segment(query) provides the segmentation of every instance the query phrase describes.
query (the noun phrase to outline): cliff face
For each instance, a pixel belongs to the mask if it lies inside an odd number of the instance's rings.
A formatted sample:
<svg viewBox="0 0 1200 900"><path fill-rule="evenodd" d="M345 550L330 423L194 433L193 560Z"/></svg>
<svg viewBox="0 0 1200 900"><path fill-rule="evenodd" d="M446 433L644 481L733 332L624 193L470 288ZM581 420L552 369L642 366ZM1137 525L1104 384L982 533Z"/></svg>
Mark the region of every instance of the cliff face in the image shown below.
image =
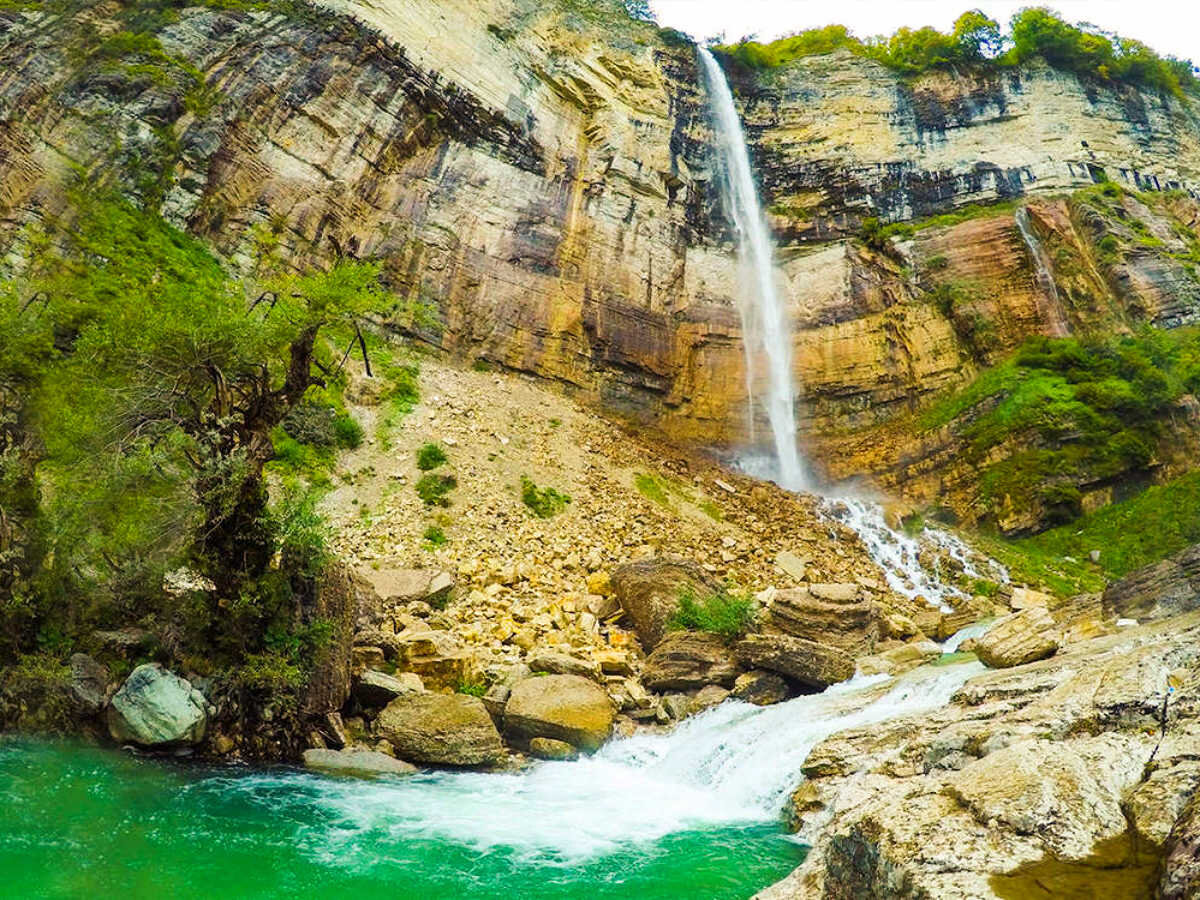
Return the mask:
<svg viewBox="0 0 1200 900"><path fill-rule="evenodd" d="M577 0L329 0L323 7L287 6L284 14L191 7L148 27L160 48L150 55L109 41L130 26L117 3L95 3L56 17L36 5L0 15L0 217L10 270L17 271L30 226L65 209L64 188L79 171L121 183L241 266L266 245L299 262L341 253L382 258L399 303L392 322L450 351L560 380L622 414L656 423L677 438L718 446L743 439L746 401L733 248L714 182L704 95L691 46ZM869 61L842 53L806 59L766 74L733 73L779 246L794 321L802 433L833 475L874 473L923 497L945 488L937 471L924 480L895 454L881 460L873 429L890 426L935 393L964 384L1030 335L1123 330L1147 321L1171 327L1200 319L1200 282L1185 259L1196 236L1200 165L1200 121L1194 106L1127 88L1100 87L1041 66L993 76L940 73L905 80ZM1150 234L1058 198L1105 177L1131 189L1171 192L1163 203L1130 213ZM989 214L948 220L867 247L857 236L867 218L900 223L994 200L1004 203ZM901 458L923 457L930 438L895 432ZM936 302L938 284L981 286L959 303ZM1119 258L1098 260L1097 247L1110 234L1121 243ZM1043 252L1051 277L1036 270Z"/></svg>

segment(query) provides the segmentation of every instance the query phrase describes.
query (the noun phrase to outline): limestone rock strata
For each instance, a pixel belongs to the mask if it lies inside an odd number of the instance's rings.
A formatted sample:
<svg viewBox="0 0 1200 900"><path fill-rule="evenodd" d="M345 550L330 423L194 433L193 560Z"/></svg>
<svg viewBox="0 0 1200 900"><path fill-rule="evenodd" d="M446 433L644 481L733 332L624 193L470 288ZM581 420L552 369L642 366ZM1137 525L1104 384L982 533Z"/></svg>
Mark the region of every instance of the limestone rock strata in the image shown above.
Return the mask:
<svg viewBox="0 0 1200 900"><path fill-rule="evenodd" d="M904 718L840 733L816 746L803 767L806 780L793 798L793 823L814 846L804 864L788 878L760 894L761 900L795 900L799 898L898 897L981 898L1051 895L1152 896L1164 856L1179 885L1194 875L1186 856L1195 839L1187 804L1200 782L1200 643L1200 619L1194 614L1073 645L1049 660L971 677L942 710L917 718ZM1165 731L1160 720L1167 689L1171 687ZM946 670L933 667L905 677L918 677Z"/></svg>
<svg viewBox="0 0 1200 900"><path fill-rule="evenodd" d="M1108 586L1102 597L1102 604L1105 614L1114 618L1131 618L1141 620L1155 619L1191 611L1200 605L1200 545L1194 545L1167 559L1135 571Z"/></svg>

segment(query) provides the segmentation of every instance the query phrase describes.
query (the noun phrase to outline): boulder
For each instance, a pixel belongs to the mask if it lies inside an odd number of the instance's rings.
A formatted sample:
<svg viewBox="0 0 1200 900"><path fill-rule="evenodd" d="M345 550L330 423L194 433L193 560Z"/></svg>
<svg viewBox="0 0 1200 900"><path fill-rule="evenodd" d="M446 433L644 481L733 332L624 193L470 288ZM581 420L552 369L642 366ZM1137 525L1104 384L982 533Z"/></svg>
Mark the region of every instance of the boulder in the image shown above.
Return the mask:
<svg viewBox="0 0 1200 900"><path fill-rule="evenodd" d="M1050 607L1055 599L1049 594L1026 588L1018 587L1011 590L1010 606L1015 612L1035 607Z"/></svg>
<svg viewBox="0 0 1200 900"><path fill-rule="evenodd" d="M731 687L740 670L736 658L722 639L713 634L686 632L674 632L667 635L646 660L643 672L643 682L650 689L658 692L691 690L713 684Z"/></svg>
<svg viewBox="0 0 1200 900"><path fill-rule="evenodd" d="M1133 619L1140 621L1157 619L1180 614L1200 608L1200 544L1196 544L1158 563L1137 570L1110 584L1102 596L1102 609L1105 617Z"/></svg>
<svg viewBox="0 0 1200 900"><path fill-rule="evenodd" d="M397 655L397 666L399 670L417 674L427 688L435 690L455 690L460 684L477 680L477 667L473 656L462 647L449 631L423 629L405 632L397 636L394 645Z"/></svg>
<svg viewBox="0 0 1200 900"><path fill-rule="evenodd" d="M825 584L778 591L769 608L770 621L780 631L788 635L836 647L854 655L871 653L880 636L882 622L879 607L873 602L858 600L859 587L853 584Z"/></svg>
<svg viewBox="0 0 1200 900"><path fill-rule="evenodd" d="M735 654L747 667L771 670L808 686L820 689L852 677L855 671L854 659L845 651L809 640L786 635L766 634L752 634L740 640L735 647Z"/></svg>
<svg viewBox="0 0 1200 900"><path fill-rule="evenodd" d="M926 662L936 659L942 655L942 648L940 644L929 641L920 641L896 647L876 655L860 658L857 663L857 670L864 675L886 674L897 675L916 667Z"/></svg>
<svg viewBox="0 0 1200 900"><path fill-rule="evenodd" d="M482 701L477 698L461 694L426 693L408 693L393 700L380 714L376 723L376 732L394 747L400 757L420 763L460 766L475 766L497 762L505 754L499 734Z"/></svg>
<svg viewBox="0 0 1200 900"><path fill-rule="evenodd" d="M530 740L529 745L530 754L538 758L546 760L570 760L578 757L579 751L571 744L563 741L541 737L537 737Z"/></svg>
<svg viewBox="0 0 1200 900"><path fill-rule="evenodd" d="M1054 655L1058 649L1058 636L1056 624L1046 608L1035 606L999 619L985 635L977 639L975 651L984 664L993 668L1006 668L1045 659Z"/></svg>
<svg viewBox="0 0 1200 900"><path fill-rule="evenodd" d="M759 706L771 705L790 699L792 691L784 678L776 673L763 670L753 670L737 676L730 697Z"/></svg>
<svg viewBox="0 0 1200 900"><path fill-rule="evenodd" d="M417 771L415 766L377 751L361 749L346 750L310 749L303 752L303 763L306 768L326 774L366 778L391 775L408 775Z"/></svg>
<svg viewBox="0 0 1200 900"><path fill-rule="evenodd" d="M376 646L355 645L352 649L352 671L360 672L366 669L378 669L383 666L386 660L384 650Z"/></svg>
<svg viewBox="0 0 1200 900"><path fill-rule="evenodd" d="M724 702L730 695L730 691L715 684L710 684L700 689L694 696L690 698L688 710L689 714L695 714L716 706Z"/></svg>
<svg viewBox="0 0 1200 900"><path fill-rule="evenodd" d="M436 607L445 606L455 586L454 576L442 570L432 568L424 569L375 569L365 568L359 572L361 579L369 585L377 596L381 607L418 601L428 603Z"/></svg>
<svg viewBox="0 0 1200 900"><path fill-rule="evenodd" d="M699 598L715 595L716 589L703 569L694 562L684 560L650 559L619 566L611 575L611 586L619 603L628 616L644 648L648 651L653 649L665 635L667 622L678 609L680 596L685 591L691 591Z"/></svg>
<svg viewBox="0 0 1200 900"><path fill-rule="evenodd" d="M506 733L519 745L527 745L534 737L545 737L567 742L582 750L591 752L599 748L611 734L615 712L608 694L593 682L576 675L546 675L524 679L514 686L505 708L504 716Z"/></svg>
<svg viewBox="0 0 1200 900"><path fill-rule="evenodd" d="M109 674L109 669L86 654L76 653L71 656L69 661L70 677L70 689L73 700L83 716L91 716L100 712L104 707Z"/></svg>
<svg viewBox="0 0 1200 900"><path fill-rule="evenodd" d="M600 663L593 660L585 660L563 653L547 650L538 650L529 656L526 662L532 671L553 674L570 674L597 680L601 679L601 668Z"/></svg>
<svg viewBox="0 0 1200 900"><path fill-rule="evenodd" d="M204 738L208 719L208 702L189 682L157 664L146 664L134 669L109 704L107 716L109 731L113 739L122 743L133 743L145 747L196 744Z"/></svg>
<svg viewBox="0 0 1200 900"><path fill-rule="evenodd" d="M424 687L420 677L410 672L402 673L397 677L373 670L366 670L356 681L353 691L354 696L364 708L382 708L396 698L404 694L423 691Z"/></svg>
<svg viewBox="0 0 1200 900"><path fill-rule="evenodd" d="M777 553L774 561L777 568L795 582L802 582L806 579L807 561L788 550L782 550Z"/></svg>

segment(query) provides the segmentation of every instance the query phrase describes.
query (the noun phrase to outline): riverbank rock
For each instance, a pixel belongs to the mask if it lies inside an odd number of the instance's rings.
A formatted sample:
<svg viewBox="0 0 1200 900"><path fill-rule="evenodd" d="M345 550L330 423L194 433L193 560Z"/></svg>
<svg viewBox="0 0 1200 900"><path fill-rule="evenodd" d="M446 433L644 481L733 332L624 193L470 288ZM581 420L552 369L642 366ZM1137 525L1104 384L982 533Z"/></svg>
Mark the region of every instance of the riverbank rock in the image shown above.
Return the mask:
<svg viewBox="0 0 1200 900"><path fill-rule="evenodd" d="M1044 607L1034 606L1001 619L984 635L977 640L975 651L983 663L993 668L1006 668L1021 665L1050 657L1056 653L1059 647L1057 626L1050 614Z"/></svg>
<svg viewBox="0 0 1200 900"><path fill-rule="evenodd" d="M579 757L579 750L569 743L549 738L537 737L530 740L529 745L530 754L538 758L546 760L569 760Z"/></svg>
<svg viewBox="0 0 1200 900"><path fill-rule="evenodd" d="M109 675L109 669L86 654L76 653L71 656L69 661L71 694L81 714L85 716L91 716L98 713L104 708Z"/></svg>
<svg viewBox="0 0 1200 900"><path fill-rule="evenodd" d="M478 675L475 660L471 653L465 650L453 634L444 630L429 629L408 631L398 635L393 645L396 649L398 670L418 675L426 687L432 690L455 690L463 683L477 681Z"/></svg>
<svg viewBox="0 0 1200 900"><path fill-rule="evenodd" d="M929 641L920 641L896 647L876 655L860 658L857 662L857 671L864 675L873 675L880 674L897 675L942 656L942 645Z"/></svg>
<svg viewBox="0 0 1200 900"><path fill-rule="evenodd" d="M575 675L548 675L524 679L514 686L504 710L505 732L519 745L528 745L533 738L543 737L566 742L584 751L594 752L611 736L615 714L612 703L606 692L591 681Z"/></svg>
<svg viewBox="0 0 1200 900"><path fill-rule="evenodd" d="M418 770L411 764L376 751L358 749L348 750L310 749L303 753L303 763L307 769L331 775L370 778L381 776L410 775Z"/></svg>
<svg viewBox="0 0 1200 900"><path fill-rule="evenodd" d="M382 708L398 697L410 693L418 693L424 691L424 686L419 676L411 672L405 672L395 677L376 670L367 670L360 675L353 688L354 698L365 708Z"/></svg>
<svg viewBox="0 0 1200 900"><path fill-rule="evenodd" d="M871 653L880 636L880 612L877 604L860 599L860 589L858 584L819 584L777 591L769 607L770 622L780 631L788 635L838 648L852 655L861 655Z"/></svg>
<svg viewBox="0 0 1200 900"><path fill-rule="evenodd" d="M401 696L392 701L379 715L376 724L377 733L392 745L400 757L419 763L458 766L477 766L495 763L505 754L499 733L482 701L477 698L461 694L418 693Z"/></svg>
<svg viewBox="0 0 1200 900"><path fill-rule="evenodd" d="M784 678L776 673L763 670L754 670L737 676L730 697L759 706L766 706L785 701L792 696L792 691Z"/></svg>
<svg viewBox="0 0 1200 900"><path fill-rule="evenodd" d="M110 702L107 717L110 734L115 741L149 747L198 743L204 738L208 717L208 704L204 697L187 681L156 664L146 664L134 669Z"/></svg>
<svg viewBox="0 0 1200 900"><path fill-rule="evenodd" d="M376 594L379 608L418 601L425 602L436 608L443 606L448 602L456 583L453 575L440 569L378 569L364 568L358 573L360 578L368 584Z"/></svg>
<svg viewBox="0 0 1200 900"><path fill-rule="evenodd" d="M688 691L710 685L732 686L740 670L737 660L724 641L717 635L688 632L675 632L667 635L646 660L642 678L646 687L655 691Z"/></svg>
<svg viewBox="0 0 1200 900"><path fill-rule="evenodd" d="M541 672L551 674L565 674L576 675L593 680L599 680L602 675L601 664L594 660L586 660L564 653L544 649L535 651L527 658L526 663L533 672Z"/></svg>
<svg viewBox="0 0 1200 900"><path fill-rule="evenodd" d="M622 565L611 573L611 587L621 607L628 616L645 650L649 653L665 636L667 622L678 609L681 594L688 590L700 598L713 595L716 589L703 569L696 563L684 560L652 559Z"/></svg>
<svg viewBox="0 0 1200 900"><path fill-rule="evenodd" d="M1137 570L1110 584L1103 594L1101 603L1104 615L1110 618L1127 618L1142 621L1158 619L1191 611L1200 608L1200 544L1196 544L1163 561Z"/></svg>
<svg viewBox="0 0 1200 900"><path fill-rule="evenodd" d="M808 686L820 689L852 677L855 671L854 659L847 653L837 648L826 646L813 641L784 635L766 634L753 634L742 639L734 646L735 654L746 667L771 670Z"/></svg>

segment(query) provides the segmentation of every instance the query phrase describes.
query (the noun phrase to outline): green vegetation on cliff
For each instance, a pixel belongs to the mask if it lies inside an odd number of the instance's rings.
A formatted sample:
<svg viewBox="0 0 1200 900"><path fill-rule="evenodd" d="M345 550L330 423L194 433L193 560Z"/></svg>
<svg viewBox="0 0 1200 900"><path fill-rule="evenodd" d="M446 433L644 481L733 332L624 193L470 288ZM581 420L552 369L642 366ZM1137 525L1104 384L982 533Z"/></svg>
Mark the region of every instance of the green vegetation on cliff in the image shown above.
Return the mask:
<svg viewBox="0 0 1200 900"><path fill-rule="evenodd" d="M1160 56L1143 43L1100 30L1083 23L1073 25L1048 8L1025 8L1012 17L1008 33L1003 32L998 22L973 9L960 16L949 34L933 28L901 28L891 36L860 39L838 24L810 30L764 44L749 40L720 49L737 62L752 69L773 68L807 56L822 55L841 49L874 60L898 72L912 75L935 69L968 66L992 71L1039 59L1054 67L1093 81L1130 84L1182 97L1185 91L1196 93L1200 86L1190 61Z"/></svg>
<svg viewBox="0 0 1200 900"><path fill-rule="evenodd" d="M981 495L996 516L1003 518L1008 508L1041 504L1050 522L1068 522L1082 514L1081 484L1099 484L1148 470L1156 458L1161 441L1168 439L1171 408L1182 395L1200 390L1200 333L1189 328L1168 332L1148 328L1137 335L1100 340L1035 338L1026 343L1012 359L986 372L964 390L926 409L917 425L927 431L957 420L970 456L980 467ZM990 463L1004 447L1011 452Z"/></svg>

